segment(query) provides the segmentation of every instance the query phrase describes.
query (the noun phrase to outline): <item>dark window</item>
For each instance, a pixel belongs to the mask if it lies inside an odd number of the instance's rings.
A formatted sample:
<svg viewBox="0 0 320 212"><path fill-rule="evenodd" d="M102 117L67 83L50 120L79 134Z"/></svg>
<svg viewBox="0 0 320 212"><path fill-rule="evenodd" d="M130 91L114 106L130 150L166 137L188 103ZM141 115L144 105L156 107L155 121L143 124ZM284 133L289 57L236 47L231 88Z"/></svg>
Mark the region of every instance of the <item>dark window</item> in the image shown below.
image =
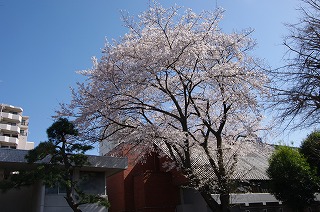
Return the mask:
<svg viewBox="0 0 320 212"><path fill-rule="evenodd" d="M104 195L105 193L105 176L104 172L80 172L80 180L79 187L86 193L91 194L95 194Z"/></svg>
<svg viewBox="0 0 320 212"><path fill-rule="evenodd" d="M46 185L45 193L48 194L65 194L66 192L66 188L63 186L57 183L57 184L51 187L47 186Z"/></svg>

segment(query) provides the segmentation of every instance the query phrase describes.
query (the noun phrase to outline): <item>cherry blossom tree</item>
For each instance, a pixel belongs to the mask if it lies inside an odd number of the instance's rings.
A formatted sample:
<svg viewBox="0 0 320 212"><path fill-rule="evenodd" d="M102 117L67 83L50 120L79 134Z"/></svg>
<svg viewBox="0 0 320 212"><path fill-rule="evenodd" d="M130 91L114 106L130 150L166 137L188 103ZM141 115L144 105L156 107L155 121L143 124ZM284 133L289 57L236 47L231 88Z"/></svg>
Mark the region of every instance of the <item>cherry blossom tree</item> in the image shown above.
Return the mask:
<svg viewBox="0 0 320 212"><path fill-rule="evenodd" d="M138 20L125 16L124 21L129 31L120 40L106 43L102 58L93 60L94 65L92 69L80 72L88 79L85 83L78 83L78 87L72 90L74 98L70 104L63 105L59 115L76 117L77 127L84 138L95 141L110 141L132 147L130 151L139 151L145 153L156 151L171 158L172 163L166 164L169 168L175 167L181 170L189 180L188 186L197 189L213 211L228 211L231 177L235 170L238 155L245 151L244 141L255 141L260 128L261 108L258 101L267 93L265 86L268 82L268 78L259 67L258 61L249 55L249 51L255 46L255 42L249 37L251 31L226 34L218 26L223 11L219 10L212 12L208 11L197 14L188 9L181 15L177 6L165 9L156 3L140 16ZM220 205L212 198L211 193L220 194Z"/></svg>

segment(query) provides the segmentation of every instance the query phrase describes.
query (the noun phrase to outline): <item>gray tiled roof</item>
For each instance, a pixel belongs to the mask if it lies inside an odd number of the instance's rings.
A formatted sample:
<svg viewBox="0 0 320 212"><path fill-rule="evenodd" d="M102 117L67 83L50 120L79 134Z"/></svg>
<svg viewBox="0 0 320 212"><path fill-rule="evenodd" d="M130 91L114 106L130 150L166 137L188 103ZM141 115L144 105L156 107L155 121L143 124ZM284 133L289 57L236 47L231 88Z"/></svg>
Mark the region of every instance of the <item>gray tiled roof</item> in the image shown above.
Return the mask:
<svg viewBox="0 0 320 212"><path fill-rule="evenodd" d="M28 150L24 150L8 149L0 149L0 162L18 163L25 163L27 162L25 158L25 157L28 152Z"/></svg>
<svg viewBox="0 0 320 212"><path fill-rule="evenodd" d="M237 157L236 167L231 175L231 179L240 180L268 180L269 178L267 175L266 171L268 167L268 161L270 156L274 149L274 146L266 144L259 142L253 143L255 142L248 142L251 144L249 149L246 154L242 154ZM198 155L194 154L192 158L192 163L194 167L194 170L199 176L200 174L202 179L210 179L214 180L215 176L214 172L206 156L200 152ZM158 146L170 157L168 150L165 146Z"/></svg>
<svg viewBox="0 0 320 212"><path fill-rule="evenodd" d="M89 170L93 170L102 171L109 169L116 169L123 170L127 168L127 158L101 156L87 155L89 164L84 166L83 169ZM28 152L28 150L9 149L1 149L0 147L0 168L3 167L12 167L27 168L33 166L30 164L28 164L26 159L25 158Z"/></svg>
<svg viewBox="0 0 320 212"><path fill-rule="evenodd" d="M237 166L236 171L233 177L235 179L256 180L268 180L269 178L267 175L266 171L268 167L268 161L269 157L264 155L253 153L248 154L250 155L239 157Z"/></svg>

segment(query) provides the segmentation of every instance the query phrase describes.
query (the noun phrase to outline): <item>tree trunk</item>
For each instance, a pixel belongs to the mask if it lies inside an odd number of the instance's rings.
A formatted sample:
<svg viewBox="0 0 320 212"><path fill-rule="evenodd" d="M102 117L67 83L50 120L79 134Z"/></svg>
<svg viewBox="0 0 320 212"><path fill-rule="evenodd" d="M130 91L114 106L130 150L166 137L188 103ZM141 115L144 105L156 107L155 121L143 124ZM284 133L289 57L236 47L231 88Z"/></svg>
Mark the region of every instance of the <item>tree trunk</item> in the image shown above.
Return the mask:
<svg viewBox="0 0 320 212"><path fill-rule="evenodd" d="M208 206L212 211L213 212L221 212L220 207L220 205L215 201L211 195L211 194L212 193L207 190L202 190L204 191L200 191L200 193L204 199Z"/></svg>
<svg viewBox="0 0 320 212"><path fill-rule="evenodd" d="M66 187L66 196L65 198L68 204L72 209L75 212L82 212L79 208L79 207L74 200L73 195L72 197L73 188L72 184L73 180L73 171L72 166L66 153L66 138L63 136L61 140L62 140L61 153L65 170L64 177L64 181L66 182L70 182L71 184L72 185L67 184L65 185Z"/></svg>
<svg viewBox="0 0 320 212"><path fill-rule="evenodd" d="M228 212L230 204L229 203L230 196L230 192L228 183L227 178L228 177L226 173L224 162L223 152L222 147L222 140L221 133L216 135L217 141L217 149L218 167L219 171L218 172L218 177L220 193L220 198L221 206L220 204L221 212Z"/></svg>
<svg viewBox="0 0 320 212"><path fill-rule="evenodd" d="M200 193L204 199L208 206L212 211L213 212L229 212L230 210L230 206L229 202L230 198L230 194L220 194L220 200L221 204L219 205L211 195L211 193L207 191L201 191Z"/></svg>
<svg viewBox="0 0 320 212"><path fill-rule="evenodd" d="M229 211L230 206L229 202L230 198L230 194L228 193L224 194L220 194L220 199L221 203L220 208L221 208L221 212L229 212L230 210Z"/></svg>
<svg viewBox="0 0 320 212"><path fill-rule="evenodd" d="M72 209L74 212L82 212L78 207L78 206L74 201L71 195L69 194L67 194L67 196L65 198L68 204Z"/></svg>

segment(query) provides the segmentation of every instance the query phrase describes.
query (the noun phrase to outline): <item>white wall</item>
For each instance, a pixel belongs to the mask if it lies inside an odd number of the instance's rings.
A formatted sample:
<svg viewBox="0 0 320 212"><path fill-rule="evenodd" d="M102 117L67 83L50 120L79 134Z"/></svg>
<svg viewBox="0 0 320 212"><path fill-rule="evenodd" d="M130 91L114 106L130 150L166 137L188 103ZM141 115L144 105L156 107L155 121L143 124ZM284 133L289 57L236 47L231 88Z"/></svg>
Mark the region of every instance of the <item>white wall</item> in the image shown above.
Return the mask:
<svg viewBox="0 0 320 212"><path fill-rule="evenodd" d="M68 205L66 201L63 196L64 195L46 195L44 201L44 208L43 212L73 212L73 211ZM96 204L89 204L91 205L87 205L81 206L82 211L87 212L107 212L108 210L101 206L99 206Z"/></svg>

